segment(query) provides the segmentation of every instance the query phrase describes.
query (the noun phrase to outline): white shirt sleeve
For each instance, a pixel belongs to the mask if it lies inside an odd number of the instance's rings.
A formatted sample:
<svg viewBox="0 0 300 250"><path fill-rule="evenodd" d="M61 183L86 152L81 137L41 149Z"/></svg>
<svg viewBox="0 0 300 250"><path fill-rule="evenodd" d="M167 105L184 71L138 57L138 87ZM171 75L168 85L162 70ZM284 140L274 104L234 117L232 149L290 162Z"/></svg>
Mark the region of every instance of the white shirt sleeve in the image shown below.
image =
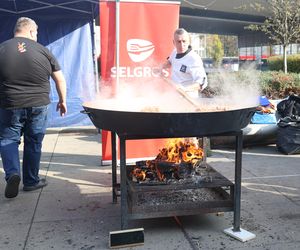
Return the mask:
<svg viewBox="0 0 300 250"><path fill-rule="evenodd" d="M201 86L202 90L207 87L208 83L207 80L207 76L204 68L203 63L200 57L194 57L194 61L195 62L191 63L190 70L190 72L192 76L194 84L195 83L199 83Z"/></svg>

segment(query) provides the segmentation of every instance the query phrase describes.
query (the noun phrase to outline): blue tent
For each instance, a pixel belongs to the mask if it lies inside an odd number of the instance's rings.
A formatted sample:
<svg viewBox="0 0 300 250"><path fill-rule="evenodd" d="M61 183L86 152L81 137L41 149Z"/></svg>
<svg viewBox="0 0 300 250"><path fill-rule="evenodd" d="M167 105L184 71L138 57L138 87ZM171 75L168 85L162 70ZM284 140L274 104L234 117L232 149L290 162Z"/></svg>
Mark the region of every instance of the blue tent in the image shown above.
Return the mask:
<svg viewBox="0 0 300 250"><path fill-rule="evenodd" d="M81 103L91 98L95 93L97 81L95 75L94 47L95 47L93 36L94 32L94 27L93 23L99 12L99 1L91 0L0 0L0 43L13 37L13 29L17 18L24 16L33 18L39 26L38 33L38 42L49 48L57 58L61 66L67 82L67 96L68 114L62 119L55 110L58 97L55 90L55 85L51 81L51 94L50 92L51 104L50 116L48 127L76 126L92 124L86 115L79 113L82 109Z"/></svg>

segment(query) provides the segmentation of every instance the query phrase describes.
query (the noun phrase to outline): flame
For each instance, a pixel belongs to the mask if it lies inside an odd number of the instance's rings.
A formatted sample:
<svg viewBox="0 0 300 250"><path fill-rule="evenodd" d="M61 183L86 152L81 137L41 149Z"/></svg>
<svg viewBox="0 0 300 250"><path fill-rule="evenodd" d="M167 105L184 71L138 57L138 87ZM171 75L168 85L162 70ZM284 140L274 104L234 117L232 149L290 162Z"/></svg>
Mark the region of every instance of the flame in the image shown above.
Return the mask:
<svg viewBox="0 0 300 250"><path fill-rule="evenodd" d="M146 178L146 173L145 171L140 169L141 168L135 168L134 170L133 168L132 175L139 181L144 181Z"/></svg>
<svg viewBox="0 0 300 250"><path fill-rule="evenodd" d="M177 138L175 139L169 139L166 147L160 150L159 149L159 154L157 155L156 160L166 161L170 162L179 163L183 162L190 163L194 163L194 162L202 159L203 157L203 150L197 146L193 139L187 139Z"/></svg>
<svg viewBox="0 0 300 250"><path fill-rule="evenodd" d="M198 146L194 139L184 138L178 138L176 139L169 139L165 147L159 150L159 153L155 159L156 160L149 160L145 162L145 167L141 168L137 166L132 170L131 175L135 177L137 181L145 181L149 177L148 174L151 173L151 176L155 176L156 180L161 181L166 181L166 176L160 171L158 167L158 163L163 161L178 164L183 163L181 162L194 164L203 158L203 152L202 148L198 147Z"/></svg>

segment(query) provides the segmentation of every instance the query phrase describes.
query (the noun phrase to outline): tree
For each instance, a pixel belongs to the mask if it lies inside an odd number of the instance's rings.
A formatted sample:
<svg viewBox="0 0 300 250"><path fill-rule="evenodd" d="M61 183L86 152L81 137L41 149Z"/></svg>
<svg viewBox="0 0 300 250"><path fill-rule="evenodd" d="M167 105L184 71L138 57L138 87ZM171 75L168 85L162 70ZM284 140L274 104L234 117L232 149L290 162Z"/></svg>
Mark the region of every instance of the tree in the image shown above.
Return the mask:
<svg viewBox="0 0 300 250"><path fill-rule="evenodd" d="M284 72L287 73L287 46L292 43L300 42L300 10L299 12L300 4L300 0L268 0L268 7L270 11L271 15L266 18L265 22L261 25L252 25L248 26L249 29L254 30L259 30L263 32L268 36L270 40L278 44L283 46L283 52ZM259 5L257 4L251 6L257 9Z"/></svg>
<svg viewBox="0 0 300 250"><path fill-rule="evenodd" d="M214 64L219 67L222 61L223 55L224 57L224 52L223 45L218 35L212 35L210 39L208 49L208 53L213 60L214 60Z"/></svg>
<svg viewBox="0 0 300 250"><path fill-rule="evenodd" d="M236 36L220 36L220 38L223 44L224 50L224 56L229 57L238 57L238 37Z"/></svg>

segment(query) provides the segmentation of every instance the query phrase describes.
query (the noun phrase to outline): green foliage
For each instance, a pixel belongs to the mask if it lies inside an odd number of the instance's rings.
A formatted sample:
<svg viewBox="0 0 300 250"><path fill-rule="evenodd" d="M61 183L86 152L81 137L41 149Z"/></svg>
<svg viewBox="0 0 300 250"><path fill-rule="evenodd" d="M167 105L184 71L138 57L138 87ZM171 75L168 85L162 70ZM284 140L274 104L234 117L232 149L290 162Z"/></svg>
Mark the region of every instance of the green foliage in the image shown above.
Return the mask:
<svg viewBox="0 0 300 250"><path fill-rule="evenodd" d="M215 65L218 66L221 64L223 56L224 56L224 52L223 45L218 35L213 35L211 41L211 43L209 47L209 54L213 60Z"/></svg>
<svg viewBox="0 0 300 250"><path fill-rule="evenodd" d="M219 95L223 92L222 88L226 81L230 80L236 84L238 83L241 87L249 85L255 87L256 83L258 83L260 90L261 95L265 95L270 99L282 99L292 94L299 95L300 91L300 74L294 73L285 73L281 71L252 71L251 75L255 74L256 81L249 76L249 70L241 70L237 72L231 72L224 75L224 73L219 73L209 74L208 77L209 85L207 90L215 95Z"/></svg>
<svg viewBox="0 0 300 250"><path fill-rule="evenodd" d="M300 92L300 75L295 73L291 73L285 74L284 72L280 71L267 71L265 72L260 72L259 76L261 89L262 90L262 94L272 99L279 99L284 98L292 94L294 94L298 95Z"/></svg>
<svg viewBox="0 0 300 250"><path fill-rule="evenodd" d="M267 60L269 70L274 71L278 71L283 70L283 65L284 67L283 61L283 57L281 56L271 56L273 57L269 57Z"/></svg>
<svg viewBox="0 0 300 250"><path fill-rule="evenodd" d="M300 73L300 54L296 54L298 55L291 55L287 56L287 61L288 71L294 73ZM268 58L268 65L270 70L274 71L278 71L283 70L283 60L282 56L273 56Z"/></svg>
<svg viewBox="0 0 300 250"><path fill-rule="evenodd" d="M238 49L238 37L236 36L220 36L220 38L222 42L224 49L224 56L227 57L238 57L239 54Z"/></svg>
<svg viewBox="0 0 300 250"><path fill-rule="evenodd" d="M288 69L289 72L300 73L300 54L296 54L298 55L290 55L287 57Z"/></svg>

